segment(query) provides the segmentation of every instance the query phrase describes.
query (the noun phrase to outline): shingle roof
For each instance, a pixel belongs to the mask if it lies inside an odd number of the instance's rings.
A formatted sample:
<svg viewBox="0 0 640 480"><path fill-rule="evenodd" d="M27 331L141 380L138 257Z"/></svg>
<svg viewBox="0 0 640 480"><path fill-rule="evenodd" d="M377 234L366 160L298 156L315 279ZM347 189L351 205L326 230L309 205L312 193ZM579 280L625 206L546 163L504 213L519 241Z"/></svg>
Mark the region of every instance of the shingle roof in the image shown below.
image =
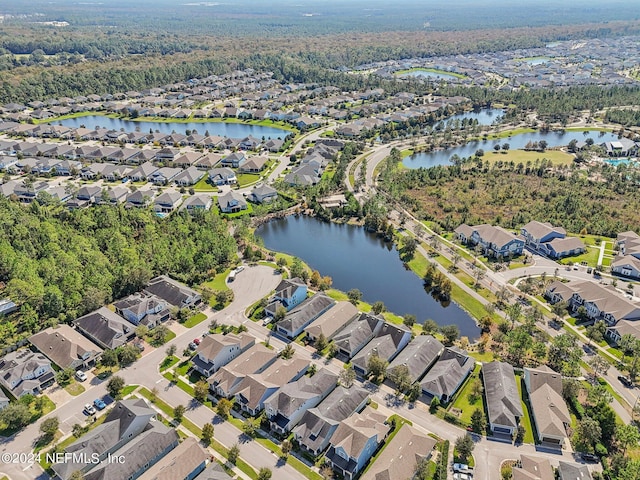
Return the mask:
<svg viewBox="0 0 640 480"><path fill-rule="evenodd" d="M384 321L381 317L364 313L360 313L358 317L335 335L334 340L337 347L342 350L349 353L350 357L357 353L375 334L375 333L382 325Z"/></svg>
<svg viewBox="0 0 640 480"><path fill-rule="evenodd" d="M256 344L240 355L234 360L219 370L208 379L208 383L224 391L226 395L231 395L235 393L234 389L244 377L250 374L259 373L263 371L276 360L277 354L272 350L261 344Z"/></svg>
<svg viewBox="0 0 640 480"><path fill-rule="evenodd" d="M196 468L205 463L209 459L210 455L200 446L195 438L187 438L140 477L140 480L173 480L186 478L196 470Z"/></svg>
<svg viewBox="0 0 640 480"><path fill-rule="evenodd" d="M323 293L318 293L305 300L288 312L284 318L277 324L279 328L283 328L290 332L294 332L299 329L304 327L308 323L319 316L323 312L335 304L335 301Z"/></svg>
<svg viewBox="0 0 640 480"><path fill-rule="evenodd" d="M422 381L421 386L423 390L439 397L445 395L449 396L454 393L455 389L461 381L474 367L474 361L466 353L455 347L447 347L432 369L426 375Z"/></svg>
<svg viewBox="0 0 640 480"><path fill-rule="evenodd" d="M513 468L513 480L554 480L553 469L548 459L523 455L521 455L521 467L517 467Z"/></svg>
<svg viewBox="0 0 640 480"><path fill-rule="evenodd" d="M124 344L128 336L133 335L132 325L123 318L105 307L101 308L75 320L74 323L80 330L85 332L106 348L114 348Z"/></svg>
<svg viewBox="0 0 640 480"><path fill-rule="evenodd" d="M364 371L368 371L368 363L370 358L375 355L384 360L389 360L393 359L401 346L403 341L408 341L411 335L410 330L403 326L390 324L385 322L374 338L369 342L353 357L352 363Z"/></svg>
<svg viewBox="0 0 640 480"><path fill-rule="evenodd" d="M385 425L386 417L369 407L367 407L359 414L355 414L342 421L330 441L333 447L341 447L352 458L358 458L370 438L376 437L379 444L386 435L389 429L387 425Z"/></svg>
<svg viewBox="0 0 640 480"><path fill-rule="evenodd" d="M517 386L513 367L509 364L502 362L483 363L482 372L489 419L491 424L511 427L515 428L518 424L517 418L523 417L521 401Z"/></svg>
<svg viewBox="0 0 640 480"><path fill-rule="evenodd" d="M585 465L560 461L558 471L561 480L592 480L592 476L590 472L588 467Z"/></svg>
<svg viewBox="0 0 640 480"><path fill-rule="evenodd" d="M389 365L387 372L391 372L396 366L405 365L408 367L411 378L415 381L419 380L430 367L437 359L444 349L443 344L430 335L420 335L413 339L398 355Z"/></svg>
<svg viewBox="0 0 640 480"><path fill-rule="evenodd" d="M312 324L305 328L306 333L316 338L322 333L329 340L339 329L343 327L357 315L358 311L356 307L349 302L343 301L340 302L316 319Z"/></svg>
<svg viewBox="0 0 640 480"><path fill-rule="evenodd" d="M308 399L316 397L336 386L338 379L337 375L325 368L321 368L313 377L304 376L295 382L289 383L283 386L271 397L264 403L272 405L273 410L287 418L297 410Z"/></svg>
<svg viewBox="0 0 640 480"><path fill-rule="evenodd" d="M152 279L144 290L164 300L171 305L179 307L191 296L197 295L197 292L182 284L164 275L162 275Z"/></svg>
<svg viewBox="0 0 640 480"><path fill-rule="evenodd" d="M562 235L566 235L566 230L561 227L555 227L550 223L546 222L544 223L537 221L531 221L521 228L531 235L534 239L539 239L553 232L556 232Z"/></svg>
<svg viewBox="0 0 640 480"><path fill-rule="evenodd" d="M50 327L30 337L29 341L55 364L62 368L73 366L82 362L81 357L88 352L90 352L90 357L101 353L102 349L75 330L68 325L61 324L54 328Z"/></svg>

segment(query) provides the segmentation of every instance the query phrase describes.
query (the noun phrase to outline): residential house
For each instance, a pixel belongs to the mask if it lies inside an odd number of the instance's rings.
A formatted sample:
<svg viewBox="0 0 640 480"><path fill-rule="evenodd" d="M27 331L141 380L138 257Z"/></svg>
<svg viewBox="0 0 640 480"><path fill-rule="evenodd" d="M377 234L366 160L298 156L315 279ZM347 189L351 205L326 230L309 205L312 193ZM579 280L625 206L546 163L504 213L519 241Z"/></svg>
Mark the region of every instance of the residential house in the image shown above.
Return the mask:
<svg viewBox="0 0 640 480"><path fill-rule="evenodd" d="M156 160L163 162L174 162L176 158L180 157L180 150L175 148L166 147L156 151ZM163 139L166 137L164 135Z"/></svg>
<svg viewBox="0 0 640 480"><path fill-rule="evenodd" d="M616 244L619 250L620 254L625 255L632 255L640 259L640 235L633 231L628 231L626 232L622 232L617 235Z"/></svg>
<svg viewBox="0 0 640 480"><path fill-rule="evenodd" d="M412 382L420 380L423 376L435 363L444 350L443 344L430 335L419 335L412 340L390 363L387 369L387 377L398 367L406 365Z"/></svg>
<svg viewBox="0 0 640 480"><path fill-rule="evenodd" d="M322 169L316 166L308 164L304 164L295 168L285 176L284 181L288 184L294 186L311 186L316 184L321 180L322 174Z"/></svg>
<svg viewBox="0 0 640 480"><path fill-rule="evenodd" d="M190 166L184 170L180 173L174 177L173 182L174 181L176 185L184 187L195 185L198 181L204 177L205 173L199 170L194 166Z"/></svg>
<svg viewBox="0 0 640 480"><path fill-rule="evenodd" d="M471 226L464 224L454 230L456 236L461 242L480 246L485 254L492 257L499 257L504 258L510 256L517 256L522 254L525 243L524 238L516 236L501 228L486 224Z"/></svg>
<svg viewBox="0 0 640 480"><path fill-rule="evenodd" d="M235 389L235 397L237 404L244 411L253 416L258 415L264 408L264 402L284 385L298 380L306 373L309 367L309 362L301 358L294 357L288 360L278 359L261 373L248 375L242 379Z"/></svg>
<svg viewBox="0 0 640 480"><path fill-rule="evenodd" d="M17 306L14 302L9 299L4 298L6 299L0 299L0 315L6 316L18 310Z"/></svg>
<svg viewBox="0 0 640 480"><path fill-rule="evenodd" d="M175 211L182 202L182 194L178 192L174 191L166 191L154 199L153 208L156 213L162 214L166 214Z"/></svg>
<svg viewBox="0 0 640 480"><path fill-rule="evenodd" d="M311 324L304 329L308 339L315 342L320 335L324 335L325 339L330 340L337 332L351 321L354 320L358 313L357 308L349 302L345 301L340 301L333 307L324 313Z"/></svg>
<svg viewBox="0 0 640 480"><path fill-rule="evenodd" d="M558 238L544 244L548 256L555 259L578 255L582 254L586 251L586 247L580 238L576 237L567 237L562 239Z"/></svg>
<svg viewBox="0 0 640 480"><path fill-rule="evenodd" d="M144 208L148 207L151 201L155 197L155 192L149 188L144 190L136 190L129 193L126 197L125 208Z"/></svg>
<svg viewBox="0 0 640 480"><path fill-rule="evenodd" d="M194 194L196 195L189 196L185 199L182 205L181 210L185 210L192 214L198 211L206 211L210 210L213 204L213 198L211 195L203 194Z"/></svg>
<svg viewBox="0 0 640 480"><path fill-rule="evenodd" d="M247 203L243 196L235 191L230 191L218 197L218 203L221 213L235 213L239 212L248 208Z"/></svg>
<svg viewBox="0 0 640 480"><path fill-rule="evenodd" d="M537 457L533 457L526 455L520 455L520 464L514 467L512 471L513 475L511 480L555 480L554 470L547 458Z"/></svg>
<svg viewBox="0 0 640 480"><path fill-rule="evenodd" d="M155 185L167 185L174 181L174 180L179 174L184 171L180 168L167 167L163 167L158 169L152 173L148 176L148 180Z"/></svg>
<svg viewBox="0 0 640 480"><path fill-rule="evenodd" d="M280 139L276 138L277 139L270 139L266 142L264 146L271 152L274 153L281 151L283 147L284 143L284 141Z"/></svg>
<svg viewBox="0 0 640 480"><path fill-rule="evenodd" d="M248 136L240 140L238 144L238 148L245 150L258 150L261 144L261 140L256 138L252 136Z"/></svg>
<svg viewBox="0 0 640 480"><path fill-rule="evenodd" d="M79 471L86 477L86 473L93 469L96 465L94 458L101 462L108 458L109 454L113 454L128 443L139 437L143 432L153 430L156 425L162 425L156 418L156 412L142 399L130 399L117 402L114 407L107 415L103 423L88 432L66 448L65 453L73 454L67 461L52 464L52 469L61 480L67 480L74 472ZM109 478L129 478L127 477L105 477Z"/></svg>
<svg viewBox="0 0 640 480"><path fill-rule="evenodd" d="M4 388L16 398L20 397L27 394L38 394L45 388L53 383L55 379L55 373L52 368L51 363L45 356L40 353L35 353L28 349L21 349L7 353L4 357L0 358L0 382Z"/></svg>
<svg viewBox="0 0 640 480"><path fill-rule="evenodd" d="M68 368L76 369L81 368L86 368L95 365L103 350L67 324L61 324L56 327L50 327L29 337L29 342L53 362L54 364L63 369Z"/></svg>
<svg viewBox="0 0 640 480"><path fill-rule="evenodd" d="M220 162L222 155L218 154L210 153L201 158L196 162L195 166L200 170L208 170L212 168Z"/></svg>
<svg viewBox="0 0 640 480"><path fill-rule="evenodd" d="M128 178L130 173L132 172L132 168L124 165L107 165L101 172L102 177L111 182L119 181L123 179Z"/></svg>
<svg viewBox="0 0 640 480"><path fill-rule="evenodd" d="M204 471L197 476L194 480L231 480L233 477L230 476L219 463L215 462L211 462Z"/></svg>
<svg viewBox="0 0 640 480"><path fill-rule="evenodd" d="M334 336L333 340L340 354L349 359L355 356L365 345L369 343L380 330L385 322L384 319L377 315L373 315L366 313L360 313L356 318L350 322Z"/></svg>
<svg viewBox="0 0 640 480"><path fill-rule="evenodd" d="M415 474L416 466L422 461L430 459L433 450L437 442L434 438L427 436L408 424L403 424L398 432L390 441L376 460L362 476L361 480L404 480L412 478Z"/></svg>
<svg viewBox="0 0 640 480"><path fill-rule="evenodd" d="M180 308L189 308L200 305L202 299L199 293L183 284L165 275L161 275L152 279L144 289L144 292L154 295L167 302L168 305Z"/></svg>
<svg viewBox="0 0 640 480"><path fill-rule="evenodd" d="M199 152L188 152L181 155L174 160L174 165L180 167L184 168L192 166L196 164L203 156L203 154Z"/></svg>
<svg viewBox="0 0 640 480"><path fill-rule="evenodd" d="M102 195L102 188L97 185L85 185L78 190L73 198L69 200L66 204L70 209L80 208L96 203Z"/></svg>
<svg viewBox="0 0 640 480"><path fill-rule="evenodd" d="M354 414L342 421L330 439L330 446L325 457L335 471L347 480L353 480L363 469L385 439L389 429L385 423L386 416L367 406L360 414Z"/></svg>
<svg viewBox="0 0 640 480"><path fill-rule="evenodd" d="M100 197L97 203L101 204L106 203L112 205L116 205L125 202L127 197L130 192L126 187L118 186L114 187L109 187Z"/></svg>
<svg viewBox="0 0 640 480"><path fill-rule="evenodd" d="M297 426L293 429L294 437L300 447L315 457L325 450L329 445L329 441L341 422L355 412L359 412L365 407L369 397L369 393L366 389L353 386L349 389L339 386L316 407L306 411Z"/></svg>
<svg viewBox="0 0 640 480"><path fill-rule="evenodd" d="M546 222L544 223L536 221L532 221L521 227L521 233L525 240L527 246L529 246L537 250L545 243L552 241L554 239L562 239L566 237L566 232L564 228L560 227L555 227L550 223Z"/></svg>
<svg viewBox="0 0 640 480"><path fill-rule="evenodd" d="M276 288L274 293L265 309L265 315L273 317L278 307L281 306L285 308L288 313L290 311L308 297L307 296L307 284L297 277L290 279L283 279Z"/></svg>
<svg viewBox="0 0 640 480"><path fill-rule="evenodd" d="M640 259L634 255L621 255L623 256L618 256L611 262L611 272L615 274L633 279L640 279Z"/></svg>
<svg viewBox="0 0 640 480"><path fill-rule="evenodd" d="M262 172L265 168L268 161L268 157L251 157L245 162L240 166L238 170L242 173L258 173Z"/></svg>
<svg viewBox="0 0 640 480"><path fill-rule="evenodd" d="M515 377L513 366L507 363L495 361L482 364L482 374L490 429L495 434L507 434L512 436L516 433L519 421L523 414L522 404L516 382L520 380Z"/></svg>
<svg viewBox="0 0 640 480"><path fill-rule="evenodd" d="M260 204L264 203L268 203L272 201L278 197L276 189L268 185L261 183L253 188L248 195L248 199L253 202Z"/></svg>
<svg viewBox="0 0 640 480"><path fill-rule="evenodd" d="M558 476L558 480L592 480L593 478L589 469L587 465L560 461L557 472Z"/></svg>
<svg viewBox="0 0 640 480"><path fill-rule="evenodd" d="M170 313L166 301L162 300L154 295L147 295L139 293L135 293L118 301L114 302L115 309L118 314L136 326L141 324L153 329L154 327L170 318Z"/></svg>
<svg viewBox="0 0 640 480"><path fill-rule="evenodd" d="M317 293L302 302L287 313L283 319L276 323L276 332L291 339L295 338L302 333L305 328L321 315L335 305L335 301L323 293Z"/></svg>
<svg viewBox="0 0 640 480"><path fill-rule="evenodd" d="M421 386L423 393L438 398L441 403L449 402L460 387L473 370L475 363L472 357L468 356L465 352L456 347L446 347L439 359L432 368L426 375L421 382Z"/></svg>
<svg viewBox="0 0 640 480"><path fill-rule="evenodd" d="M234 171L229 168L225 167L218 168L214 168L208 171L208 177L207 181L213 185L231 185L237 183L237 178Z"/></svg>
<svg viewBox="0 0 640 480"><path fill-rule="evenodd" d="M196 351L196 355L192 359L194 369L206 377L210 376L214 373L221 367L225 365L255 344L255 339L252 335L244 334L237 335L231 334L224 335L218 334L214 334L203 338Z"/></svg>
<svg viewBox="0 0 640 480"><path fill-rule="evenodd" d="M10 403L10 402L9 398L5 396L3 392L0 389L0 410L2 410L7 407Z"/></svg>
<svg viewBox="0 0 640 480"><path fill-rule="evenodd" d="M372 340L363 347L356 355L352 357L352 365L357 373L364 376L369 372L369 362L372 357L376 356L387 361L392 361L401 350L408 344L411 339L412 331L403 325L398 325L390 324L385 322Z"/></svg>
<svg viewBox="0 0 640 480"><path fill-rule="evenodd" d="M157 167L150 162L146 162L133 170L128 174L128 178L135 182L147 181L150 176L155 172L158 171L158 167Z"/></svg>
<svg viewBox="0 0 640 480"><path fill-rule="evenodd" d="M188 437L139 477L140 480L191 480L196 478L200 478L199 474L204 471L210 458L210 454L198 444L198 440L192 437Z"/></svg>
<svg viewBox="0 0 640 480"><path fill-rule="evenodd" d="M337 385L338 376L327 369L322 368L312 377L304 376L295 382L289 383L283 386L264 403L266 414L270 421L271 429L283 435L295 427L306 410L313 408L326 398Z"/></svg>
<svg viewBox="0 0 640 480"><path fill-rule="evenodd" d="M88 338L104 349L114 349L123 345L135 335L134 329L129 322L119 315L105 307L101 308L77 319L73 322L76 328Z"/></svg>
<svg viewBox="0 0 640 480"><path fill-rule="evenodd" d="M247 160L245 155L241 152L235 152L221 159L221 165L225 167L238 168L244 164Z"/></svg>
<svg viewBox="0 0 640 480"><path fill-rule="evenodd" d="M219 396L228 398L234 395L242 380L247 376L251 374L259 374L263 372L272 364L277 360L277 353L261 344L256 344L240 355L228 364L221 368L208 379L209 386L210 390Z"/></svg>
<svg viewBox="0 0 640 480"><path fill-rule="evenodd" d="M556 446L561 448L567 436L566 427L571 424L571 417L562 395L562 376L545 365L535 369L529 368L524 368L524 380L531 407L531 418L535 426L538 441L544 444Z"/></svg>

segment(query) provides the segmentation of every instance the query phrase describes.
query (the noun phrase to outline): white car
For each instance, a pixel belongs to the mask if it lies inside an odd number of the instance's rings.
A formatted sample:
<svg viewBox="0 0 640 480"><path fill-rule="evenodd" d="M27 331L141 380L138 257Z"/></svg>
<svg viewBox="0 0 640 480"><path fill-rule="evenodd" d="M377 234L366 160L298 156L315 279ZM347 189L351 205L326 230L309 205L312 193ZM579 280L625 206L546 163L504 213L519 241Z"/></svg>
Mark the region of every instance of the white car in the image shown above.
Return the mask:
<svg viewBox="0 0 640 480"><path fill-rule="evenodd" d="M472 480L473 477L469 474L463 473L454 473L453 478L455 480Z"/></svg>
<svg viewBox="0 0 640 480"><path fill-rule="evenodd" d="M87 380L87 376L85 372L78 370L80 371L76 371L75 376L75 377L78 381L83 382Z"/></svg>
<svg viewBox="0 0 640 480"><path fill-rule="evenodd" d="M86 404L84 407L84 412L89 416L95 415L96 413L96 411L93 405L89 404Z"/></svg>

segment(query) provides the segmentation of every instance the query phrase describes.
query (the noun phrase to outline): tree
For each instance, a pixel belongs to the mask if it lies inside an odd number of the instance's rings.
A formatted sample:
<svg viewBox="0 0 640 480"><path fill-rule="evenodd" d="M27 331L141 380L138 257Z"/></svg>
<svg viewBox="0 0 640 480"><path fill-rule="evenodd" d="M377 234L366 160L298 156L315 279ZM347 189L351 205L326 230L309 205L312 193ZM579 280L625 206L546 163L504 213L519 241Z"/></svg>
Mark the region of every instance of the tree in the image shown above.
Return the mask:
<svg viewBox="0 0 640 480"><path fill-rule="evenodd" d="M86 433L88 429L84 426L80 424L77 423L72 426L72 434L76 439L80 437L85 433Z"/></svg>
<svg viewBox="0 0 640 480"><path fill-rule="evenodd" d="M405 314L403 317L403 324L409 328L413 327L416 321L416 316L412 314Z"/></svg>
<svg viewBox="0 0 640 480"><path fill-rule="evenodd" d="M594 453L595 445L601 441L602 435L601 428L597 421L588 416L584 416L578 423L574 436L574 443L579 451L584 451L590 453Z"/></svg>
<svg viewBox="0 0 640 480"><path fill-rule="evenodd" d="M445 345L451 346L459 336L459 329L457 325L445 325L440 328L441 333L444 337Z"/></svg>
<svg viewBox="0 0 640 480"><path fill-rule="evenodd" d="M186 409L184 405L177 405L174 409L173 412L174 418L179 424L182 420Z"/></svg>
<svg viewBox="0 0 640 480"><path fill-rule="evenodd" d="M5 424L7 429L12 430L16 430L28 424L31 418L31 413L28 406L18 403L11 403L0 411L0 422Z"/></svg>
<svg viewBox="0 0 640 480"><path fill-rule="evenodd" d="M631 424L627 425L624 424L616 426L615 435L616 442L618 446L621 450L622 455L625 455L628 448L635 448L640 442L640 433L637 426Z"/></svg>
<svg viewBox="0 0 640 480"><path fill-rule="evenodd" d="M145 338L148 333L149 333L149 329L147 325L141 324L139 324L135 329L135 335L139 338Z"/></svg>
<svg viewBox="0 0 640 480"><path fill-rule="evenodd" d="M510 149L510 144L505 142L504 144L503 142L502 149L505 153L506 152Z"/></svg>
<svg viewBox="0 0 640 480"><path fill-rule="evenodd" d="M422 329L425 334L429 335L433 335L438 332L439 329L439 325L432 319L426 319L422 326Z"/></svg>
<svg viewBox="0 0 640 480"><path fill-rule="evenodd" d="M206 380L200 379L194 386L194 398L201 403L206 402L209 390L209 386Z"/></svg>
<svg viewBox="0 0 640 480"><path fill-rule="evenodd" d="M177 350L177 348L175 344L171 344L166 350L165 352L168 357L174 356Z"/></svg>
<svg viewBox="0 0 640 480"><path fill-rule="evenodd" d="M603 358L599 355L595 355L587 362L593 370L596 377L600 375L605 376L609 368L609 363Z"/></svg>
<svg viewBox="0 0 640 480"><path fill-rule="evenodd" d="M48 438L53 438L59 427L59 418L54 416L46 419L41 423L39 428L41 433Z"/></svg>
<svg viewBox="0 0 640 480"><path fill-rule="evenodd" d="M496 152L499 152L501 148L500 144L495 144L494 147L493 147Z"/></svg>
<svg viewBox="0 0 640 480"><path fill-rule="evenodd" d="M396 386L398 392L406 392L410 388L413 381L410 374L408 367L405 365L398 365L391 370L389 374L389 378Z"/></svg>
<svg viewBox="0 0 640 480"><path fill-rule="evenodd" d="M206 423L203 427L201 436L202 440L206 445L210 444L212 439L213 439L214 433L214 428L213 424L209 423Z"/></svg>
<svg viewBox="0 0 640 480"><path fill-rule="evenodd" d="M287 458L292 449L292 443L287 439L286 439L282 442L281 447L282 453L283 458Z"/></svg>
<svg viewBox="0 0 640 480"><path fill-rule="evenodd" d="M258 429L258 425L257 425L255 420L251 419L247 419L243 424L242 426L242 430L245 435L250 438L255 438Z"/></svg>
<svg viewBox="0 0 640 480"><path fill-rule="evenodd" d="M151 331L152 338L151 342L153 346L159 346L164 344L169 333L169 330L167 326L163 324L155 326Z"/></svg>
<svg viewBox="0 0 640 480"><path fill-rule="evenodd" d="M227 458L228 460L231 464L235 464L239 456L240 452L240 450L238 444L236 443L229 449Z"/></svg>
<svg viewBox="0 0 640 480"><path fill-rule="evenodd" d="M372 312L377 315L380 314L385 311L385 306L383 302L381 301L376 301L372 306Z"/></svg>
<svg viewBox="0 0 640 480"><path fill-rule="evenodd" d="M126 366L130 365L135 362L138 358L140 354L139 349L132 345L124 345L116 349L117 351L119 362L122 366Z"/></svg>
<svg viewBox="0 0 640 480"><path fill-rule="evenodd" d="M284 319L287 313L287 312L286 308L282 306L278 306L276 309L274 316L274 320L276 323Z"/></svg>
<svg viewBox="0 0 640 480"><path fill-rule="evenodd" d="M438 396L434 396L431 401L429 409L432 414L436 412L440 406L440 401Z"/></svg>
<svg viewBox="0 0 640 480"><path fill-rule="evenodd" d="M414 256L418 246L418 243L415 238L411 237L405 237L404 244L402 248L402 254L406 259L410 259Z"/></svg>
<svg viewBox="0 0 640 480"><path fill-rule="evenodd" d="M320 475L322 476L323 480L333 480L334 478L334 473L332 468L331 468L330 464L326 463L320 468Z"/></svg>
<svg viewBox="0 0 640 480"><path fill-rule="evenodd" d="M285 360L292 358L295 353L295 349L291 343L289 343L283 349L280 353L280 357Z"/></svg>
<svg viewBox="0 0 640 480"><path fill-rule="evenodd" d="M348 291L347 294L350 303L352 303L356 307L362 298L362 292L355 288Z"/></svg>
<svg viewBox="0 0 640 480"><path fill-rule="evenodd" d="M526 432L526 428L523 425L519 424L516 432L516 436L515 440L516 444L520 444L523 443Z"/></svg>
<svg viewBox="0 0 640 480"><path fill-rule="evenodd" d="M74 370L71 368L66 368L62 370L61 370L56 373L56 380L59 385L63 387L71 383L71 381L74 375Z"/></svg>
<svg viewBox="0 0 640 480"><path fill-rule="evenodd" d="M339 377L340 384L346 388L350 388L353 384L356 378L356 373L352 365L351 365L344 369L340 372Z"/></svg>
<svg viewBox="0 0 640 480"><path fill-rule="evenodd" d="M464 463L472 453L474 449L475 445L471 437L467 435L462 436L457 438L455 442L455 448L457 452L459 459Z"/></svg>
<svg viewBox="0 0 640 480"><path fill-rule="evenodd" d="M323 333L320 333L317 338L315 344L316 349L318 353L319 353L327 347L328 343L326 337Z"/></svg>
<svg viewBox="0 0 640 480"><path fill-rule="evenodd" d="M477 407L473 412L471 416L471 427L474 432L479 434L483 434L485 430L486 426L486 422L485 417L482 411Z"/></svg>
<svg viewBox="0 0 640 480"><path fill-rule="evenodd" d="M509 305L506 309L506 314L512 325L512 329L515 324L521 318L522 314L522 308L520 303L514 303Z"/></svg>
<svg viewBox="0 0 640 480"><path fill-rule="evenodd" d="M116 399L120 399L121 392L125 385L125 381L122 377L118 376L113 376L108 382L106 387L107 391L112 398Z"/></svg>
<svg viewBox="0 0 640 480"><path fill-rule="evenodd" d="M265 467L260 468L260 469L258 473L257 480L270 480L272 476L272 472L269 468Z"/></svg>
<svg viewBox="0 0 640 480"><path fill-rule="evenodd" d="M106 349L102 354L100 358L100 362L103 366L110 367L114 367L118 365L118 355L116 350L112 349Z"/></svg>
<svg viewBox="0 0 640 480"><path fill-rule="evenodd" d="M229 416L229 415L232 405L231 401L225 398L221 398L218 402L216 409L216 413L222 418L226 420Z"/></svg>
<svg viewBox="0 0 640 480"><path fill-rule="evenodd" d="M376 354L372 354L367 363L367 368L369 375L373 377L375 381L382 381L385 375L388 362L384 359L380 357Z"/></svg>
<svg viewBox="0 0 640 480"><path fill-rule="evenodd" d="M482 396L484 389L483 385L479 378L473 380L471 387L471 391L468 399L471 404L473 404L479 400Z"/></svg>

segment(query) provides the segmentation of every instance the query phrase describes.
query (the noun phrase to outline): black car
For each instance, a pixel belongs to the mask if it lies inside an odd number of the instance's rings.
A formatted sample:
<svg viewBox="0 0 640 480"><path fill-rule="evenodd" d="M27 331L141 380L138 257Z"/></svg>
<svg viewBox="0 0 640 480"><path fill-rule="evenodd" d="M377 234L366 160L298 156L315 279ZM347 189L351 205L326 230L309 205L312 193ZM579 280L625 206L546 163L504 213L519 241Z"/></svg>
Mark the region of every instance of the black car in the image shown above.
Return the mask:
<svg viewBox="0 0 640 480"><path fill-rule="evenodd" d="M599 462L600 460L598 456L593 454L587 453L581 453L580 456L584 461L591 462Z"/></svg>
<svg viewBox="0 0 640 480"><path fill-rule="evenodd" d="M632 382L629 378L622 376L617 376L618 380L626 387L630 388L633 387L633 383Z"/></svg>

